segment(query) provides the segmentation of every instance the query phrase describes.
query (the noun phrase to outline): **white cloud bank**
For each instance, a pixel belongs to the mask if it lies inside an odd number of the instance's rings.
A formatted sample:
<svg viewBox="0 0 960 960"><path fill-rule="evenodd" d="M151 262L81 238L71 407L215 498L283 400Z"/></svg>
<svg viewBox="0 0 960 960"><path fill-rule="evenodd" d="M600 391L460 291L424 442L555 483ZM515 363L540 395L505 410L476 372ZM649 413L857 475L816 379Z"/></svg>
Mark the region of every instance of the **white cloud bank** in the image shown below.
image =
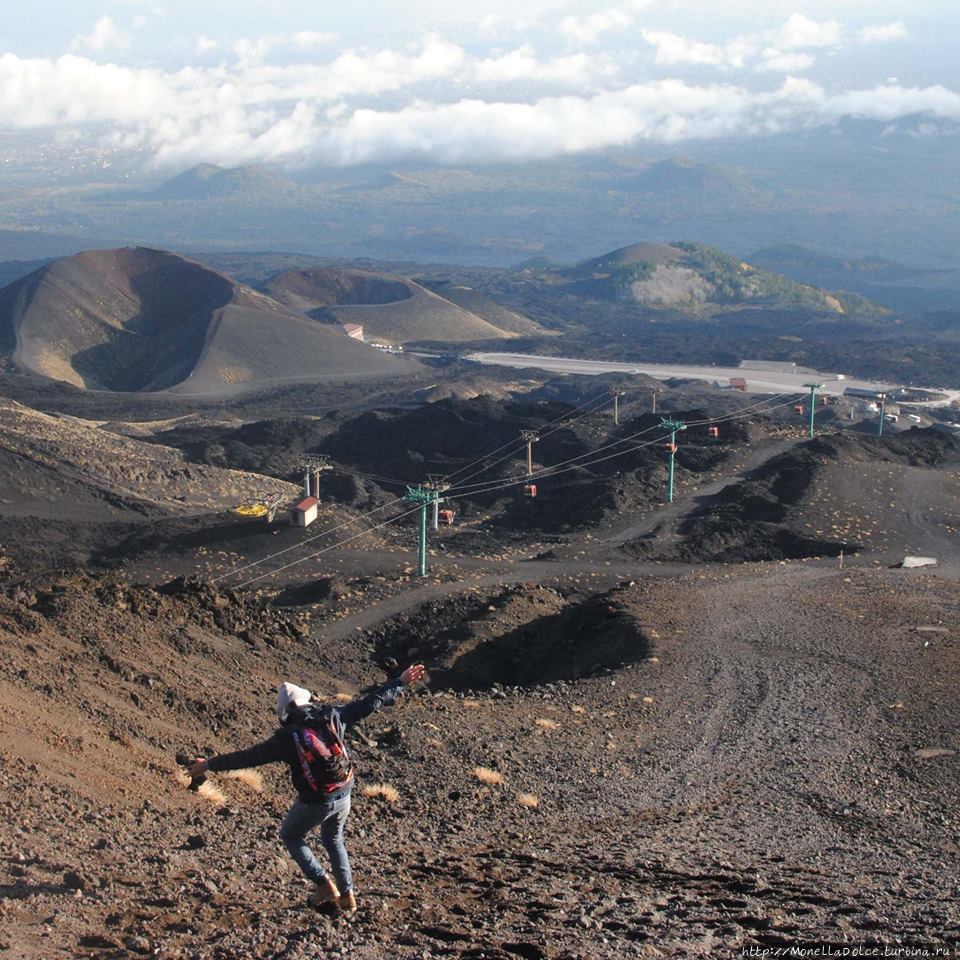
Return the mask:
<svg viewBox="0 0 960 960"><path fill-rule="evenodd" d="M102 63L72 53L54 60L0 55L0 129L40 128L86 130L114 147L149 150L157 164L171 166L207 160L229 164L261 161L293 166L315 162L344 164L414 157L451 163L541 158L645 141L672 143L690 139L756 135L802 128L850 115L889 121L915 112L960 120L960 95L942 86L911 88L888 82L872 88L835 93L795 74L813 65L812 51L842 40L843 30L833 21L814 22L795 15L777 30L720 44L701 44L664 31L643 31L659 65L693 64L731 70L743 68L791 74L775 89L754 90L741 83L692 83L677 79L643 79L625 75L624 63L601 51L543 58L530 44L480 57L437 35L407 49L346 50L323 61L322 52L296 63L270 64L266 55L279 44L319 51L336 39L319 33L241 42L231 62L169 70ZM864 43L896 38L895 23L858 35ZM209 51L214 41L201 37L197 47Z"/></svg>
<svg viewBox="0 0 960 960"><path fill-rule="evenodd" d="M714 67L726 70L750 67L759 72L797 73L809 69L816 61L812 52L836 51L846 44L847 31L843 24L834 19L817 21L795 12L780 27L762 32L739 35L724 43L706 43L670 32L647 29L641 31L642 39L655 48L655 64L663 66L685 65ZM900 21L887 24L864 26L852 36L852 41L864 44L900 40L909 36L906 26Z"/></svg>

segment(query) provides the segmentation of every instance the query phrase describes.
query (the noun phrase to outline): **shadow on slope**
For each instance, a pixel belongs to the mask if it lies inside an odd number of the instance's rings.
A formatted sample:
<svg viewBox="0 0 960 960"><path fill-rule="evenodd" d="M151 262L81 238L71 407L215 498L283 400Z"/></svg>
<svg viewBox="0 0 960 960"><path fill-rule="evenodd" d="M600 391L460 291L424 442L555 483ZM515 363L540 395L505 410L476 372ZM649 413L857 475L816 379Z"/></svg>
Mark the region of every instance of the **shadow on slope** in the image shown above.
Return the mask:
<svg viewBox="0 0 960 960"><path fill-rule="evenodd" d="M607 592L583 597L565 595L546 587L523 584L486 596L465 595L427 603L376 628L374 639L381 662L407 662L416 657L425 661L431 671L431 685L436 688L481 690L496 686L532 686L593 676L647 658L651 652L650 640L621 586Z"/></svg>

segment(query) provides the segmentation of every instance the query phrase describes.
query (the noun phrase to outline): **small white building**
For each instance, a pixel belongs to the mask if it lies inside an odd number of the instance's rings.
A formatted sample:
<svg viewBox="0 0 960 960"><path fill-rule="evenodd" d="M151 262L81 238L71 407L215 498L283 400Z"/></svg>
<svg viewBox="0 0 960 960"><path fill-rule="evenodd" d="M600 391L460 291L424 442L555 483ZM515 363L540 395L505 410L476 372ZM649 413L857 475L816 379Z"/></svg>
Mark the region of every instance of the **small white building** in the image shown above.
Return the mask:
<svg viewBox="0 0 960 960"><path fill-rule="evenodd" d="M291 509L290 514L292 524L302 527L306 527L313 523L317 518L318 512L318 501L314 496L309 496L296 503Z"/></svg>

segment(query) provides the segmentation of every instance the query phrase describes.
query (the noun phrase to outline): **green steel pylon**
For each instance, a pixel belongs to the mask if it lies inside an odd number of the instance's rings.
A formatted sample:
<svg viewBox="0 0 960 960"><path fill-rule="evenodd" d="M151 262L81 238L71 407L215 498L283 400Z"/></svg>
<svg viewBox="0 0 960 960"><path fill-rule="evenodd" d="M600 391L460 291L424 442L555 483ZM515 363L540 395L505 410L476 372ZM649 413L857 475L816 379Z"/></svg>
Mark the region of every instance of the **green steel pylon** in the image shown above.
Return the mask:
<svg viewBox="0 0 960 960"><path fill-rule="evenodd" d="M669 448L669 460L668 491L667 502L673 502L674 494L675 456L677 447L676 442L676 433L686 429L686 425L681 421L677 421L666 418L661 418L660 428L670 431L671 437Z"/></svg>
<svg viewBox="0 0 960 960"><path fill-rule="evenodd" d="M822 383L810 383L802 385L810 390L810 409L809 420L808 437L813 438L814 434L814 421L815 409L816 391L824 386Z"/></svg>
<svg viewBox="0 0 960 960"><path fill-rule="evenodd" d="M403 497L404 501L418 503L419 508L418 563L419 576L426 576L427 568L427 510L429 505L439 498L439 491L421 487L408 487L407 494Z"/></svg>

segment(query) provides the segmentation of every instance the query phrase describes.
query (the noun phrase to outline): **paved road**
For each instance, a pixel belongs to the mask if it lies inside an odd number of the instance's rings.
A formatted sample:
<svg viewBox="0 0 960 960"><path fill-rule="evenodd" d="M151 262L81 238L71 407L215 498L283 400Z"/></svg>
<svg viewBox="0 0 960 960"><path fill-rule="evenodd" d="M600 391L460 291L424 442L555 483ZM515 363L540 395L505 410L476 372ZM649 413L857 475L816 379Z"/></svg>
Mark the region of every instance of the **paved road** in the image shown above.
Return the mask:
<svg viewBox="0 0 960 960"><path fill-rule="evenodd" d="M642 374L661 380L674 378L714 381L727 385L732 377L745 378L749 393L768 393L804 392L804 385L812 382L823 383L823 393L841 395L847 387L891 391L903 385L847 378L838 381L834 373L793 373L776 370L764 370L672 364L627 363L495 352L477 352L466 355L464 359L480 363L523 368L530 367L561 373L588 375L612 373Z"/></svg>

